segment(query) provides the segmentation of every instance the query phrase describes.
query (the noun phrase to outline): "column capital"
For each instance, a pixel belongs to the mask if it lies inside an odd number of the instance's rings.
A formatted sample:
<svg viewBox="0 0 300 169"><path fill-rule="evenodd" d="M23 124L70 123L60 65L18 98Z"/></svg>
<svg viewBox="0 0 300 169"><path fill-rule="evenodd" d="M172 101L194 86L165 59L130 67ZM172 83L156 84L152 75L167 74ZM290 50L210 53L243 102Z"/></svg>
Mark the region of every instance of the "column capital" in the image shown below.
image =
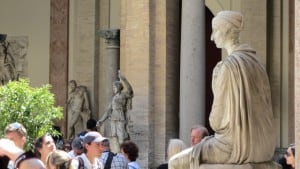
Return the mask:
<svg viewBox="0 0 300 169"><path fill-rule="evenodd" d="M106 39L106 44L107 42L108 46L118 46L119 48L120 44L120 29L103 29L98 31L97 30L97 34L101 37L105 39Z"/></svg>

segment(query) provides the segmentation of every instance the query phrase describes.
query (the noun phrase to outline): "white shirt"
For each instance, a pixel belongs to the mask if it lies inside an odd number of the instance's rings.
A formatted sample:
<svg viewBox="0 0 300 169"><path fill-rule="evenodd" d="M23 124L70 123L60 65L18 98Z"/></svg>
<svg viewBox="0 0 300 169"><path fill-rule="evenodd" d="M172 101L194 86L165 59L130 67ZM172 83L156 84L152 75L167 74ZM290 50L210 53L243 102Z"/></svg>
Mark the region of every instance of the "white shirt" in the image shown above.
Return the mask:
<svg viewBox="0 0 300 169"><path fill-rule="evenodd" d="M95 158L93 163L92 165L84 152L83 154L80 154L82 155L76 157L77 160L79 157L82 158L82 159L84 163L84 168L87 169L104 169L104 165L97 159L99 158ZM75 169L77 166L77 169L79 165L79 161L76 167L75 165Z"/></svg>
<svg viewBox="0 0 300 169"><path fill-rule="evenodd" d="M74 150L72 150L69 152L68 153L71 158L75 158L76 156L74 152Z"/></svg>
<svg viewBox="0 0 300 169"><path fill-rule="evenodd" d="M14 169L14 163L11 159L8 164L7 169Z"/></svg>

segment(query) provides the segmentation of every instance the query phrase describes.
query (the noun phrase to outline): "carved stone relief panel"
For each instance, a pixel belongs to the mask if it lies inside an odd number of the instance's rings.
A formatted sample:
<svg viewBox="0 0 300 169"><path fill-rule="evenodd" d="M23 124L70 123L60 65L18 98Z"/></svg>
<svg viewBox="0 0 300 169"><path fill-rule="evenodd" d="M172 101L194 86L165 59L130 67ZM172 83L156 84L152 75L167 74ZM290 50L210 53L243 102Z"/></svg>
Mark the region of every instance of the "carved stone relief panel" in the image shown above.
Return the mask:
<svg viewBox="0 0 300 169"><path fill-rule="evenodd" d="M12 57L15 65L16 73L18 74L19 78L24 78L28 77L28 54L29 40L28 36L9 36L8 35L7 40L9 43L9 45L8 50Z"/></svg>

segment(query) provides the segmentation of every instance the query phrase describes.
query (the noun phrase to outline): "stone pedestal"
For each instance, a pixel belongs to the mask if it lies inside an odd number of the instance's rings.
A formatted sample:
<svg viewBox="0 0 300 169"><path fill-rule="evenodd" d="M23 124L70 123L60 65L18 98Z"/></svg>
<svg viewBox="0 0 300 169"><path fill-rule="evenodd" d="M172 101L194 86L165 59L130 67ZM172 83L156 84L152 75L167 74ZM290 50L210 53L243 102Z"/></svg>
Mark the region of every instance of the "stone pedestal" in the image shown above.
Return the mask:
<svg viewBox="0 0 300 169"><path fill-rule="evenodd" d="M278 164L274 162L266 162L264 163L251 163L239 165L229 164L204 164L200 165L199 169L281 169L281 166Z"/></svg>

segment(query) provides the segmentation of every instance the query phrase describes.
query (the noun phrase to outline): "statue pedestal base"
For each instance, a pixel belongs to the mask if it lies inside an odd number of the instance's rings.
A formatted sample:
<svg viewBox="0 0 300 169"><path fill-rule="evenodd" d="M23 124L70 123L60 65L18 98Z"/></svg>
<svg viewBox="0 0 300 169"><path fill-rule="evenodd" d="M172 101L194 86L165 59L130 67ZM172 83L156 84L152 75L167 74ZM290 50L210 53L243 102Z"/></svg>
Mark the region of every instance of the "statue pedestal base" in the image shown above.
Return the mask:
<svg viewBox="0 0 300 169"><path fill-rule="evenodd" d="M230 164L201 164L199 168L200 169L281 169L281 167L280 165L275 163L276 162L266 162L262 163L251 163L238 165Z"/></svg>

